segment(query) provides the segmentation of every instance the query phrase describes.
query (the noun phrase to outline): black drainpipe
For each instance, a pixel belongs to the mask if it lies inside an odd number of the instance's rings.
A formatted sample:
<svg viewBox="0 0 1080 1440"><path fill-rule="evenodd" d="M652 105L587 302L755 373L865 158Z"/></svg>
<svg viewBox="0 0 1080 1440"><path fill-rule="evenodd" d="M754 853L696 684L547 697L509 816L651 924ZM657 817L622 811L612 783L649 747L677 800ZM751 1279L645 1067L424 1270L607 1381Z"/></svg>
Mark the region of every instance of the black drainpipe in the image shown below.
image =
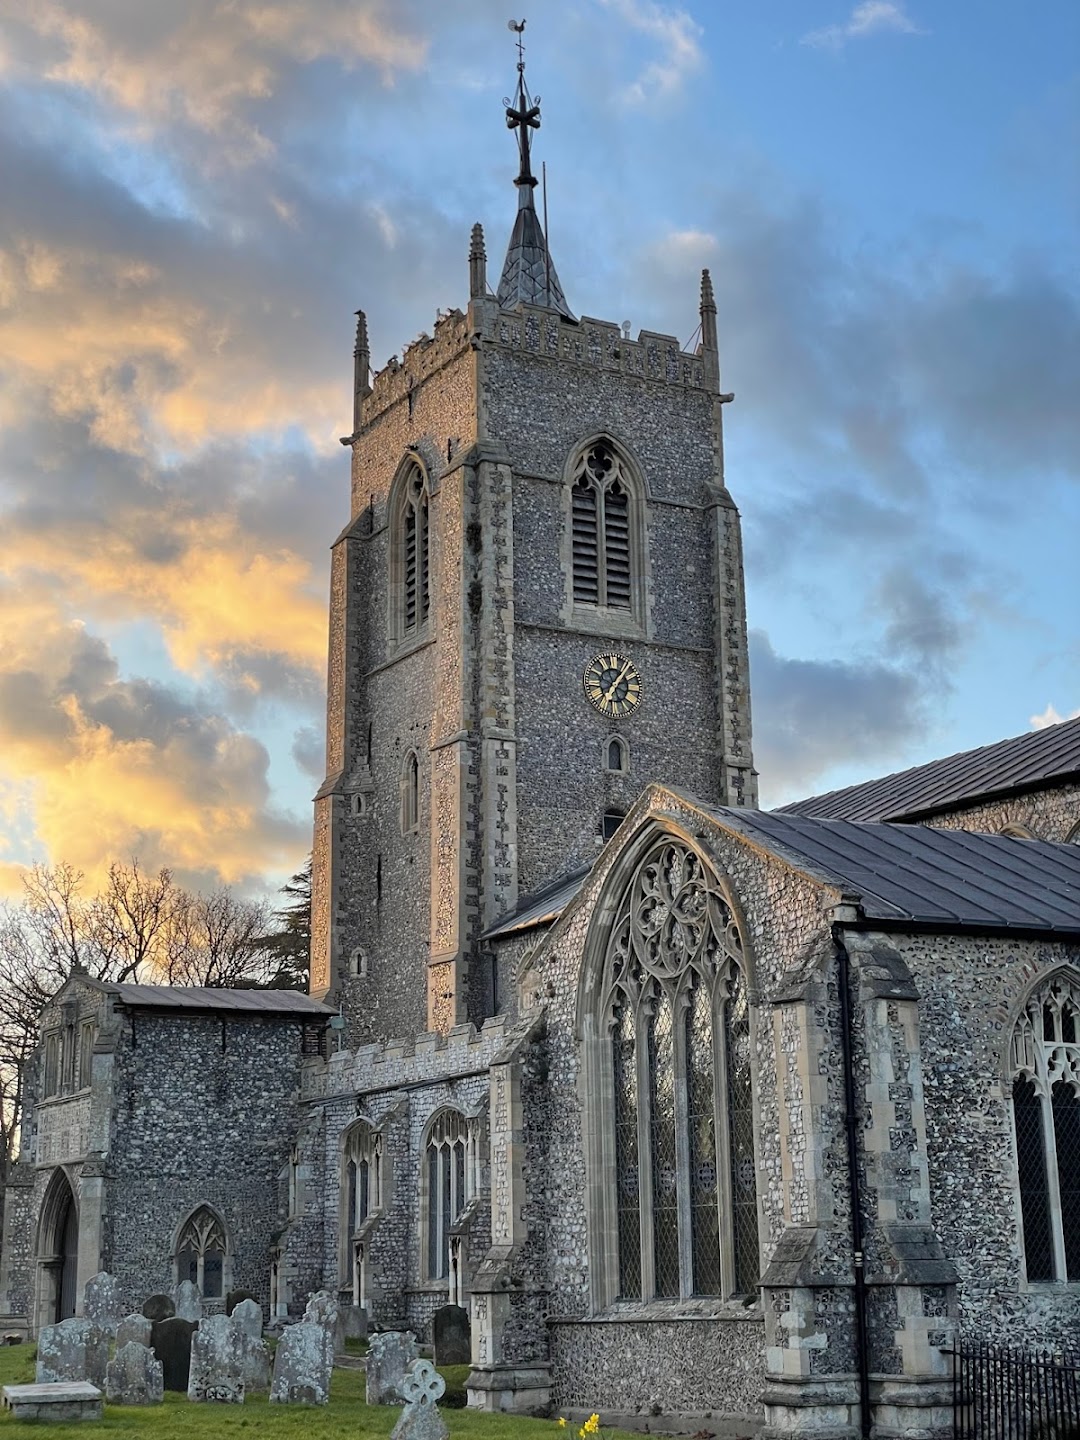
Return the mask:
<svg viewBox="0 0 1080 1440"><path fill-rule="evenodd" d="M841 1050L844 1086L845 1120L854 1277L854 1292L856 1325L855 1340L860 1406L860 1433L864 1440L869 1440L871 1428L870 1419L869 1347L863 1241L862 1204L858 1164L857 1115L851 1034L850 959L841 937L840 925L833 925L833 936L838 966L838 984L841 1025Z"/></svg>

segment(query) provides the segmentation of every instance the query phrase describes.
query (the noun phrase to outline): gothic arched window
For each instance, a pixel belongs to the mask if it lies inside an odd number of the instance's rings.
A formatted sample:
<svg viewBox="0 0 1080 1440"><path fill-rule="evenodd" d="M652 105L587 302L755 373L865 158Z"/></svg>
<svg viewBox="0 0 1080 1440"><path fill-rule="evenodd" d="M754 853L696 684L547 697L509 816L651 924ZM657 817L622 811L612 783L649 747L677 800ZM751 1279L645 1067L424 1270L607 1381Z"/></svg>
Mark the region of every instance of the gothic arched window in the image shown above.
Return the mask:
<svg viewBox="0 0 1080 1440"><path fill-rule="evenodd" d="M579 456L571 474L571 560L573 604L631 612L638 608L639 569L637 533L637 490L624 460L609 441L601 438L590 443Z"/></svg>
<svg viewBox="0 0 1080 1440"><path fill-rule="evenodd" d="M623 737L618 735L612 735L605 741L604 752L604 769L610 772L629 772L629 745Z"/></svg>
<svg viewBox="0 0 1080 1440"><path fill-rule="evenodd" d="M181 1229L178 1241L176 1259L177 1283L188 1280L197 1285L204 1298L219 1298L224 1294L227 1245L224 1227L221 1219L206 1205L198 1208L189 1218Z"/></svg>
<svg viewBox="0 0 1080 1440"><path fill-rule="evenodd" d="M1080 985L1060 974L1033 992L1013 1032L1011 1050L1012 1095L1026 1275L1029 1282L1080 1282Z"/></svg>
<svg viewBox="0 0 1080 1440"><path fill-rule="evenodd" d="M592 1254L606 1255L613 1272L594 1289L601 1302L753 1294L758 1286L759 1256L752 1106L749 1012L739 930L714 873L693 849L672 835L656 840L638 863L619 900L603 956L599 990L596 1074L609 1089L604 1185L609 1186L607 1218L593 1217L597 1227L614 1230L614 1248L601 1239Z"/></svg>
<svg viewBox="0 0 1080 1440"><path fill-rule="evenodd" d="M430 610L430 500L427 476L418 464L412 462L398 480L391 508L391 587L393 594L392 622L393 638L400 642L420 635L427 626Z"/></svg>
<svg viewBox="0 0 1080 1440"><path fill-rule="evenodd" d="M416 752L410 749L404 760L401 777L401 794L400 809L402 834L414 833L419 827L419 764Z"/></svg>
<svg viewBox="0 0 1080 1440"><path fill-rule="evenodd" d="M451 1230L478 1189L478 1152L476 1128L459 1111L446 1109L439 1112L430 1125L425 1146L424 1181L426 1192L426 1269L428 1279L448 1278L451 1266Z"/></svg>

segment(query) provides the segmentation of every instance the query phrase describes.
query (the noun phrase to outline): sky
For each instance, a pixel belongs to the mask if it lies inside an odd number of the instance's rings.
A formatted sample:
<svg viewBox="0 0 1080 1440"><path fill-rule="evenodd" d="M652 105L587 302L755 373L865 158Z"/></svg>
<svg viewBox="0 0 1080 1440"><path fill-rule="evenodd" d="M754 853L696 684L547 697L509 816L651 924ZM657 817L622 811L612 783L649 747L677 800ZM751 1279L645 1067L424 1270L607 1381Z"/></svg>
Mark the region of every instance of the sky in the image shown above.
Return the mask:
<svg viewBox="0 0 1080 1440"><path fill-rule="evenodd" d="M0 892L14 891L28 862L70 862L95 879L116 858L170 866L184 883L273 890L311 848L310 798L322 778L328 547L346 520L354 310L367 310L376 368L466 297L469 227L482 220L495 274L514 218L516 147L502 117L517 58L499 0L0 0ZM1051 723L1080 709L1080 403L1080 5L1061 0L1020 7L997 0L547 0L527 15L527 76L544 114L534 157L547 163L551 249L574 312L692 338L702 266L715 280L723 376L727 482L743 514L755 737L763 803L775 804Z"/></svg>

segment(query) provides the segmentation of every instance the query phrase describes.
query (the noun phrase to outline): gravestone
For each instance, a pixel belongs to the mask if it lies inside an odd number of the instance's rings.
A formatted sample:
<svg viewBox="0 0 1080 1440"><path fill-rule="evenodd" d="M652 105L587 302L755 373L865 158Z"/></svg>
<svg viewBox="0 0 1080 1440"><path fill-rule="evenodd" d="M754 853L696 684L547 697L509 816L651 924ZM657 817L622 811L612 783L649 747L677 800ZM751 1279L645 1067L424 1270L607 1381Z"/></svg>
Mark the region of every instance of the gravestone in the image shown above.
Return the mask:
<svg viewBox="0 0 1080 1440"><path fill-rule="evenodd" d="M338 1313L338 1304L336 1298L328 1290L320 1290L309 1296L303 1319L308 1322L318 1324L333 1334L336 1325Z"/></svg>
<svg viewBox="0 0 1080 1440"><path fill-rule="evenodd" d="M435 1366L464 1365L471 1363L471 1339L469 1313L463 1306L448 1304L436 1311L433 1317L432 1328Z"/></svg>
<svg viewBox="0 0 1080 1440"><path fill-rule="evenodd" d="M334 1335L335 1353L343 1353L346 1349L346 1340L352 1338L366 1338L368 1331L367 1308L349 1304L339 1306Z"/></svg>
<svg viewBox="0 0 1080 1440"><path fill-rule="evenodd" d="M190 1321L197 1322L201 1319L203 1314L201 1293L196 1285L188 1279L180 1283L175 1292L175 1314L180 1318Z"/></svg>
<svg viewBox="0 0 1080 1440"><path fill-rule="evenodd" d="M84 1295L83 1316L99 1330L111 1337L115 1335L119 1324L124 1314L124 1308L119 1281L106 1271L100 1271L86 1282Z"/></svg>
<svg viewBox="0 0 1080 1440"><path fill-rule="evenodd" d="M103 1398L101 1390L87 1381L74 1382L8 1385L2 1388L3 1408L11 1411L15 1419L52 1423L102 1419Z"/></svg>
<svg viewBox="0 0 1080 1440"><path fill-rule="evenodd" d="M405 1399L403 1385L409 1367L418 1357L416 1338L411 1332L388 1331L373 1336L370 1341L367 1359L367 1404L372 1405L403 1404Z"/></svg>
<svg viewBox="0 0 1080 1440"><path fill-rule="evenodd" d="M54 1325L43 1327L38 1338L36 1377L38 1383L57 1383L71 1381L86 1381L100 1389L104 1387L109 1345L108 1337L84 1317L73 1317Z"/></svg>
<svg viewBox="0 0 1080 1440"><path fill-rule="evenodd" d="M234 1309L230 1312L233 1323L251 1337L255 1339L261 1339L263 1330L263 1315L261 1307L254 1298L241 1300Z"/></svg>
<svg viewBox="0 0 1080 1440"><path fill-rule="evenodd" d="M150 1346L152 1342L152 1321L143 1314L136 1313L125 1316L117 1328L116 1335L116 1349L122 1348L125 1344L134 1342L146 1346Z"/></svg>
<svg viewBox="0 0 1080 1440"><path fill-rule="evenodd" d="M244 1382L245 1393L259 1392L269 1390L271 1383L271 1353L269 1345L259 1336L254 1336L236 1324L235 1311L233 1321L236 1333L241 1375Z"/></svg>
<svg viewBox="0 0 1080 1440"><path fill-rule="evenodd" d="M226 1298L225 1313L231 1316L238 1305L248 1300L257 1301L255 1294L249 1290L243 1289L237 1289L229 1292Z"/></svg>
<svg viewBox="0 0 1080 1440"><path fill-rule="evenodd" d="M107 1367L105 1393L109 1403L123 1405L146 1405L162 1403L163 1398L163 1366L148 1346L132 1341L118 1347Z"/></svg>
<svg viewBox="0 0 1080 1440"><path fill-rule="evenodd" d="M391 1440L447 1440L449 1432L444 1419L437 1407L437 1401L445 1393L445 1381L429 1360L417 1359L411 1363L402 1383L405 1405L391 1433Z"/></svg>
<svg viewBox="0 0 1080 1440"><path fill-rule="evenodd" d="M243 1333L228 1316L221 1314L204 1318L192 1335L190 1369L187 1393L188 1401L239 1404L244 1402L245 1390L242 1372L241 1348Z"/></svg>
<svg viewBox="0 0 1080 1440"><path fill-rule="evenodd" d="M153 1323L151 1345L156 1358L162 1362L164 1389L171 1391L187 1392L189 1380L192 1335L197 1328L195 1322L172 1316Z"/></svg>
<svg viewBox="0 0 1080 1440"><path fill-rule="evenodd" d="M269 1398L271 1403L328 1404L333 1363L332 1333L319 1324L306 1320L288 1327L282 1335L275 1352L273 1378Z"/></svg>
<svg viewBox="0 0 1080 1440"><path fill-rule="evenodd" d="M171 1295L160 1293L147 1297L142 1306L142 1314L152 1322L172 1318L176 1313L175 1301Z"/></svg>

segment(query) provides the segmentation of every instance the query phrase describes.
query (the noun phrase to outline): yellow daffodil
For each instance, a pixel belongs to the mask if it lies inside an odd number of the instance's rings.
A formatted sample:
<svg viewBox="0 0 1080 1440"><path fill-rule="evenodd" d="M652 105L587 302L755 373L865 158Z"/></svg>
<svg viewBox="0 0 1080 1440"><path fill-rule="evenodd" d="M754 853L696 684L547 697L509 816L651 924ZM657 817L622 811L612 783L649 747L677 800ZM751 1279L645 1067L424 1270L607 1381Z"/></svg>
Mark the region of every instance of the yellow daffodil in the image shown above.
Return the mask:
<svg viewBox="0 0 1080 1440"><path fill-rule="evenodd" d="M566 1428L568 1422L565 1417L559 1416L557 1422L558 1428Z"/></svg>

